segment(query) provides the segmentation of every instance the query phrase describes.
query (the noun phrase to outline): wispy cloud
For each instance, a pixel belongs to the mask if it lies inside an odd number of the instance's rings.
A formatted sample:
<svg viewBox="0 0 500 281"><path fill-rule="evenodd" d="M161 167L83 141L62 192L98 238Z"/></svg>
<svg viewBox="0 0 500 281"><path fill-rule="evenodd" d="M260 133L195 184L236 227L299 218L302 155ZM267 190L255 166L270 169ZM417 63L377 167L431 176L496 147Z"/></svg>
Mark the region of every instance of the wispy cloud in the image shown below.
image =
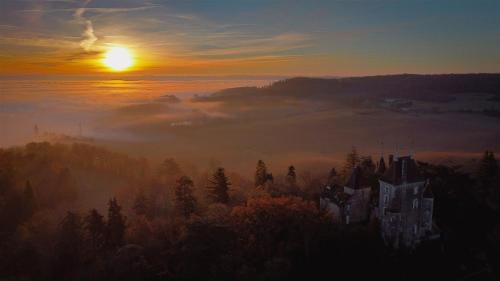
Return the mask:
<svg viewBox="0 0 500 281"><path fill-rule="evenodd" d="M86 10L86 6L92 1L90 0L86 0L82 7L75 10L74 16L77 21L85 24L85 29L83 33L82 34L82 39L80 42L80 46L87 52L92 50L92 48L93 44L99 39L95 36L94 31L94 29L92 23L93 22L89 19L85 18L84 14Z"/></svg>
<svg viewBox="0 0 500 281"><path fill-rule="evenodd" d="M86 51L91 51L93 44L97 41L97 37L95 36L93 26L91 21L86 19L85 23L86 27L85 30L82 35L84 39L80 42L80 46Z"/></svg>

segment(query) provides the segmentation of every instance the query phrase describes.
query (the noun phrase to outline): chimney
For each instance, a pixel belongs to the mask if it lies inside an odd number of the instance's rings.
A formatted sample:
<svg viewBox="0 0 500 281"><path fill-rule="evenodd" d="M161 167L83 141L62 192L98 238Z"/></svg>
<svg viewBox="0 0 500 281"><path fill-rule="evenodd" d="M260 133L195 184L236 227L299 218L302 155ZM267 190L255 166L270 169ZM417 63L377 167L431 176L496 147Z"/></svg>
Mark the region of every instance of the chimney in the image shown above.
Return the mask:
<svg viewBox="0 0 500 281"><path fill-rule="evenodd" d="M393 164L394 156L391 154L390 154L388 159L388 163L389 167Z"/></svg>

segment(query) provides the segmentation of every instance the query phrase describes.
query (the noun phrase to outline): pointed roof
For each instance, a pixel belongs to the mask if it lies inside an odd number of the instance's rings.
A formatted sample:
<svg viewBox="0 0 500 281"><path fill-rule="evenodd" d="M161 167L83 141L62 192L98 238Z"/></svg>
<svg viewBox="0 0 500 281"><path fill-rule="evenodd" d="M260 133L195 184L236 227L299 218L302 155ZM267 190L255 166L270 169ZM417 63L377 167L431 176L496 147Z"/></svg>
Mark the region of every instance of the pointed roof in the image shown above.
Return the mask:
<svg viewBox="0 0 500 281"><path fill-rule="evenodd" d="M378 164L377 171L378 174L384 174L386 170L385 160L384 159L382 155L381 157Z"/></svg>
<svg viewBox="0 0 500 281"><path fill-rule="evenodd" d="M424 180L420 173L417 165L414 159L411 158L411 156L405 156L394 159L394 160L386 171L380 179L386 182L396 185L401 184L405 182L410 183L422 181Z"/></svg>

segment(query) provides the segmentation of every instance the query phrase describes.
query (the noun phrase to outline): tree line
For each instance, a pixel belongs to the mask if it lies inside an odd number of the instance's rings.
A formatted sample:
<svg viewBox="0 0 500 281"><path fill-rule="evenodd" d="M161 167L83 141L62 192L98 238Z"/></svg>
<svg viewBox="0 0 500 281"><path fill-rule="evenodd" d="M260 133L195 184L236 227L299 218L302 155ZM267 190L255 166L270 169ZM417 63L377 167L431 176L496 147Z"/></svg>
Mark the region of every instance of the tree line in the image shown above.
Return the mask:
<svg viewBox="0 0 500 281"><path fill-rule="evenodd" d="M155 170L146 170L143 180L133 180L105 204L88 210L74 209L67 211L67 205L59 204L57 208L44 202L44 192L64 192L63 188L75 188L73 175L78 166L61 167L55 149L42 161L47 146L41 145L31 158L22 149L16 152L0 151L0 279L11 280L301 280L324 277L347 278L381 277L390 280L420 280L431 275L441 279L457 279L476 275L486 280L498 277L500 245L499 203L500 199L498 162L493 152L487 151L478 162L474 172L467 172L460 166L445 166L419 162L420 171L430 180L435 197L435 220L442 234L441 239L423 244L413 251L391 252L380 239L377 220L350 226L334 224L328 213L318 207L318 196L325 185L343 185L354 166L359 166L376 193L378 179L386 167L385 161L374 162L371 157L361 155L354 149L348 153L342 167L332 168L323 179L298 170L292 165L282 172L273 174L262 159L257 161L253 181L219 167L194 177L174 159L166 158ZM59 180L44 181L36 178L35 185L29 177L29 169L49 167L55 163L57 172L65 171ZM57 200L78 203L70 196L61 196ZM43 190L46 186L58 184L60 188ZM23 164L32 158L37 164Z"/></svg>

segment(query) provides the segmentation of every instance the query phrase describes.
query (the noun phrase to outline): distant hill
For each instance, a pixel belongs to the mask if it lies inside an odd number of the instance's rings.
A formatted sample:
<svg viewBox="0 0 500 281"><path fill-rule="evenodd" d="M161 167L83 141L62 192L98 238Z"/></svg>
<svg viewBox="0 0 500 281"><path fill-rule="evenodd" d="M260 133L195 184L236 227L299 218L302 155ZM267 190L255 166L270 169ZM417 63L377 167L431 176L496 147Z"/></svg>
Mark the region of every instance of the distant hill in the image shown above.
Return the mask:
<svg viewBox="0 0 500 281"><path fill-rule="evenodd" d="M205 101L225 101L238 100L265 96L270 97L283 96L304 99L323 99L349 97L384 98L403 98L432 101L446 101L450 99L451 95L459 93L486 93L500 95L500 74L460 74L426 75L403 74L399 75L371 76L364 77L334 78L327 79L321 78L307 78L299 77L278 81L267 87L245 87L225 89L206 97L198 97L197 99Z"/></svg>

